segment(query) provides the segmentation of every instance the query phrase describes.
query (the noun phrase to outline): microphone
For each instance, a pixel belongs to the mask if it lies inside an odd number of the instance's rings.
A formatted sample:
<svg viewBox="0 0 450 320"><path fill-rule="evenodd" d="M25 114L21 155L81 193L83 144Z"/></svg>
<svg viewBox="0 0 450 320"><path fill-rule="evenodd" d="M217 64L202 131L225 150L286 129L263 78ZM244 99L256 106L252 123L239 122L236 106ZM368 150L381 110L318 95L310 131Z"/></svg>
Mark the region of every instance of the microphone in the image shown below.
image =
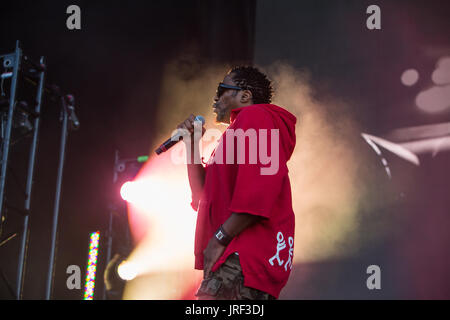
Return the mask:
<svg viewBox="0 0 450 320"><path fill-rule="evenodd" d="M155 151L157 155L161 154L169 149L181 140L183 139L183 136L179 129L178 132L158 147ZM205 123L205 120L203 116L199 115L197 116L196 116L194 121L201 121L202 123L202 127Z"/></svg>

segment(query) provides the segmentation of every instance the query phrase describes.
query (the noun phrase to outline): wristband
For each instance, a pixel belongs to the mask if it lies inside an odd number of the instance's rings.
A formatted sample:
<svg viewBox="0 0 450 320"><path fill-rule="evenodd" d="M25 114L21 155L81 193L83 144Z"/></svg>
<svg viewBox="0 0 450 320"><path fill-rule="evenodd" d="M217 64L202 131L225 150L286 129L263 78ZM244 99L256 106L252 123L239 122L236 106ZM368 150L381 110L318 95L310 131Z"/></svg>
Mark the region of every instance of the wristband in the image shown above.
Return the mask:
<svg viewBox="0 0 450 320"><path fill-rule="evenodd" d="M233 237L229 236L224 230L222 226L221 225L217 231L216 231L214 236L219 243L225 246L226 246L232 241Z"/></svg>

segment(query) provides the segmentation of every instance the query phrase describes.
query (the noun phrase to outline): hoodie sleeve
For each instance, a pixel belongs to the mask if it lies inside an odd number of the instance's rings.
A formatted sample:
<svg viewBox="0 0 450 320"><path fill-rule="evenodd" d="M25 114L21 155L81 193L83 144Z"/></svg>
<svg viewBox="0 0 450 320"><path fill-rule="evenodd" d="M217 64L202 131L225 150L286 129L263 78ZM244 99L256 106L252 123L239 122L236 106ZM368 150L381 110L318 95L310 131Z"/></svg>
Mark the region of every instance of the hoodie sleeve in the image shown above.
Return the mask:
<svg viewBox="0 0 450 320"><path fill-rule="evenodd" d="M233 128L236 132L240 129L247 133L252 132L256 133L257 141L251 142L249 138L244 138L246 143L242 143L243 139L238 139L236 133L234 139L234 162L237 166L237 173L229 209L231 212L252 214L270 218L271 212L274 205L280 194L284 180L287 176L286 156L281 145L281 141L280 130L276 126L270 114L261 108L251 106L247 109L240 112L233 125ZM242 147L245 151L245 163L239 163L237 149ZM249 152L257 153L256 163L250 162Z"/></svg>

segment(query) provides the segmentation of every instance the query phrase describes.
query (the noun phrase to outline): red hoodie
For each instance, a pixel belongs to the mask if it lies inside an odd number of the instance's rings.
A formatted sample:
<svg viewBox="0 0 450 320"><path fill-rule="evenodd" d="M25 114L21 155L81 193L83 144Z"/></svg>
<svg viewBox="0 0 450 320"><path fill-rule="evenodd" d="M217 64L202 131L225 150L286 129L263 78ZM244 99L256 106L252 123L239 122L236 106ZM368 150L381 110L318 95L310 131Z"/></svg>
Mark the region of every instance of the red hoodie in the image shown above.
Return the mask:
<svg viewBox="0 0 450 320"><path fill-rule="evenodd" d="M206 175L203 194L199 202L195 242L195 269L203 269L203 252L214 233L233 213L247 213L265 217L261 222L250 227L234 238L212 269L213 272L234 252L238 253L244 277L244 285L266 292L277 298L281 290L285 286L292 267L295 223L294 213L292 207L291 191L287 165L295 146L295 131L296 117L281 107L269 104L258 104L235 109L231 111L231 124L220 138L219 143L205 167ZM248 139L238 139L232 135L238 128L257 138L257 143L253 143ZM239 156L238 148L245 148L245 163ZM234 149L232 142L234 138Z"/></svg>

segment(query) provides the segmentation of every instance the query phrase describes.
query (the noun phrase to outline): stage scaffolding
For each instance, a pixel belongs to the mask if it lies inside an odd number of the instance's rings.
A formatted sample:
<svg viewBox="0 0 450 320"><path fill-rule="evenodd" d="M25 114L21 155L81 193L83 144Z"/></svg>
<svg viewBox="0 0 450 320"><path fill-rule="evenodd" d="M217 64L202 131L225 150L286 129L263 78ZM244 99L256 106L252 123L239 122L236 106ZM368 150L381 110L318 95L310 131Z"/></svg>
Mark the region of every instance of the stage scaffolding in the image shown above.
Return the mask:
<svg viewBox="0 0 450 320"><path fill-rule="evenodd" d="M37 63L24 54L17 40L15 50L11 53L0 55L1 78L0 93L0 146L0 155L1 159L0 170L0 246L17 239L20 243L17 262L17 277L14 287L0 268L1 281L5 282L12 297L18 300L22 299L24 278L26 269L27 251L29 243L29 220L32 212L31 199L39 136L39 130L44 93L60 102L61 109L61 115L59 120L62 122L59 161L58 165L51 236L51 248L47 278L46 299L50 299L54 274L56 239L62 184L64 160L68 131L79 128L79 123L74 111L74 96L62 94L56 85L49 86L45 85L46 66L42 56ZM28 160L23 203L20 207L10 205L5 195L9 184L9 161L11 151L18 141L31 137L31 141L28 151ZM4 218L6 211L17 213L23 218L22 225L17 231L7 235L3 235L3 226L7 223ZM35 91L31 106L22 98L18 92L19 85L24 85L23 81L34 87ZM13 136L14 131L18 137Z"/></svg>

